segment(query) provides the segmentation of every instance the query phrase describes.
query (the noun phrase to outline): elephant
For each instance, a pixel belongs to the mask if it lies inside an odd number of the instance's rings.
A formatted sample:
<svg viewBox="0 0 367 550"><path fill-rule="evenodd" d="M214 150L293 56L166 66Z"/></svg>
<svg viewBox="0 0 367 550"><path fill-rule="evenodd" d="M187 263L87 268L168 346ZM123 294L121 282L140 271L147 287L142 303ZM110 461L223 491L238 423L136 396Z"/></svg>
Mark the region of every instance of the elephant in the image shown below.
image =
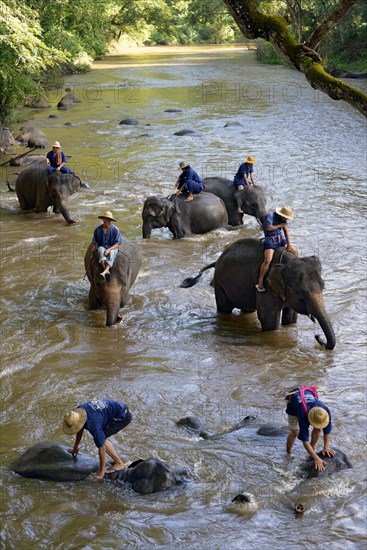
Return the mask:
<svg viewBox="0 0 367 550"><path fill-rule="evenodd" d="M143 224L142 228L143 238L150 238L152 229L164 227L168 227L173 234L174 239L180 239L185 237L189 237L193 234L202 234L221 227L228 227L228 218L225 206L222 200L211 193L202 192L194 196L194 200L187 202L184 201L184 197L175 195L172 200L166 198L151 196L147 198L144 204L142 214Z"/></svg>
<svg viewBox="0 0 367 550"><path fill-rule="evenodd" d="M256 418L252 415L247 416L231 427L225 430L216 433L212 433L206 430L202 422L197 418L193 416L189 416L182 418L175 423L179 427L184 427L196 436L208 440L214 440L222 437L223 436L246 427L253 427L256 422ZM286 428L270 423L260 425L256 433L259 435L273 437L283 436L288 434L288 430Z"/></svg>
<svg viewBox="0 0 367 550"><path fill-rule="evenodd" d="M75 458L68 452L67 447L54 441L42 441L34 445L27 450L17 459L12 463L11 468L14 472L23 477L34 478L51 481L79 481L85 479L91 474L99 471L99 460L91 457L84 453L79 452ZM186 469L171 468L163 462L152 458L145 460L137 460L122 470L118 471L113 469L105 474L104 478L105 482L118 481L129 483L135 492L146 494L166 490L179 484L186 483L192 479L191 473Z"/></svg>
<svg viewBox="0 0 367 550"><path fill-rule="evenodd" d="M222 199L226 206L228 216L229 224L233 226L237 226L243 224L243 214L247 214L253 216L257 219L261 228L263 224L263 219L266 213L266 200L263 188L259 186L255 186L250 189L246 187L241 191L237 191L232 180L220 177L209 177L202 180L205 186L205 190L214 194ZM237 212L239 208L244 213Z"/></svg>
<svg viewBox="0 0 367 550"><path fill-rule="evenodd" d="M67 451L67 447L60 444L54 441L42 441L32 446L28 449L11 465L11 469L21 476L47 480L66 481L78 481L87 478L91 473L99 471L99 460L79 451L76 459Z"/></svg>
<svg viewBox="0 0 367 550"><path fill-rule="evenodd" d="M45 148L49 146L48 140L46 136L40 129L33 127L28 127L24 126L20 128L21 133L16 137L16 141L23 143L27 143L27 147L40 148Z"/></svg>
<svg viewBox="0 0 367 550"><path fill-rule="evenodd" d="M82 187L89 187L89 185L81 182L79 177L73 174L67 173L63 173L56 171L49 175L47 171L47 165L45 157L44 160L37 161L32 165L26 168L21 172L16 181L15 189L20 205L22 211L34 209L35 212L46 212L49 206L53 206L54 212L62 214L68 224L73 224L77 223L71 217L65 203L66 199L77 191ZM8 188L12 190L8 182Z"/></svg>
<svg viewBox="0 0 367 550"><path fill-rule="evenodd" d="M345 453L335 448L336 454L333 456L325 456L322 451L318 452L317 454L326 464L326 468L322 471L316 470L314 462L311 456L305 461L301 468L301 471L306 474L307 479L328 477L330 475L336 472L344 469L348 469L353 467Z"/></svg>
<svg viewBox="0 0 367 550"><path fill-rule="evenodd" d="M264 281L266 292L260 293L256 291L255 286L258 280L259 272L263 257L263 243L256 239L247 238L235 241L224 250L216 262L202 268L196 277L185 279L180 286L186 288L195 285L204 271L215 266L214 282L215 296L218 313L231 313L234 307L246 312L256 312L263 331L272 331L278 328L281 315L283 325L289 325L297 322L297 313L310 316L313 321L317 320L326 337L326 344L321 340L320 336L314 336L320 345L330 350L335 349L336 339L332 325L324 305L323 296L324 283L321 277L321 262L314 256L299 258L282 247L276 250L269 270Z"/></svg>
<svg viewBox="0 0 367 550"><path fill-rule="evenodd" d="M65 96L64 95L58 103L57 106L58 111L59 110L66 110L72 107L77 103L81 103L83 101L80 99L72 93L70 89L65 90L68 92Z"/></svg>
<svg viewBox="0 0 367 550"><path fill-rule="evenodd" d="M86 274L91 285L89 292L89 307L91 310L105 308L107 313L106 318L106 326L113 326L122 320L118 310L125 306L130 289L135 281L141 266L141 255L137 244L122 237L122 244L119 245L119 250L110 272L110 281L105 281L100 277L101 267L98 261L98 256L96 252L92 253L93 249L92 242L88 248L84 259Z"/></svg>
<svg viewBox="0 0 367 550"><path fill-rule="evenodd" d="M122 470L117 470L105 473L105 479L108 480L126 482L130 484L133 490L143 495L167 490L174 486L186 483L192 479L192 475L188 469L184 468L171 468L163 462L154 458L150 458L145 460L138 460L132 463L126 468Z"/></svg>

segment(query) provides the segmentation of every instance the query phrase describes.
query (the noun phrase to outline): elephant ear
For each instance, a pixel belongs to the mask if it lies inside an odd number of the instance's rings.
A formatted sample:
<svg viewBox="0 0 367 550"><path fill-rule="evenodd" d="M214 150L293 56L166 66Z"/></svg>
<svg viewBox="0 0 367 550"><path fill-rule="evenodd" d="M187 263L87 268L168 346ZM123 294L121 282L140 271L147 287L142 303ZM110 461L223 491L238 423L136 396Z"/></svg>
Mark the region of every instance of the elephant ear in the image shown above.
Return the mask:
<svg viewBox="0 0 367 550"><path fill-rule="evenodd" d="M271 289L273 294L278 298L284 302L286 298L286 283L284 278L282 272L284 265L280 264L274 264L271 268L269 274L267 278L267 282Z"/></svg>

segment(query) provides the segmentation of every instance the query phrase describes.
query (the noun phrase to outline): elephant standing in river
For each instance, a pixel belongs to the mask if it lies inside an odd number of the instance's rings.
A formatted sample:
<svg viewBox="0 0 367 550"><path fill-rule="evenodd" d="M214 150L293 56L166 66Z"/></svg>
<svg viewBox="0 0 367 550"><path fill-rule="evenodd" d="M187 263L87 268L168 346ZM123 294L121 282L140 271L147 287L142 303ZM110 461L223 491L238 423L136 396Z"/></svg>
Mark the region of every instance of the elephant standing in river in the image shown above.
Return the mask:
<svg viewBox="0 0 367 550"><path fill-rule="evenodd" d="M49 206L53 206L54 212L62 214L66 221L70 224L76 223L71 217L65 201L73 194L82 187L90 187L86 184L82 184L80 178L73 174L66 174L56 171L49 175L47 171L47 165L46 160L39 160L21 172L16 181L15 190L22 210L33 210L36 212L46 212ZM9 190L11 189L8 183Z"/></svg>
<svg viewBox="0 0 367 550"><path fill-rule="evenodd" d="M228 218L225 206L222 200L211 193L202 192L194 196L193 200L185 202L184 197L174 195L173 199L155 197L155 196L148 197L145 202L142 213L143 225L142 230L143 238L150 238L152 229L156 228L167 227L173 234L174 238L178 239L191 236L193 234L203 234L220 227L224 227L228 226Z"/></svg>
<svg viewBox="0 0 367 550"><path fill-rule="evenodd" d="M263 331L277 330L282 314L282 325L288 325L297 322L297 312L317 319L326 337L326 345L321 341L320 336L315 336L319 343L329 349L334 349L336 341L332 325L324 306L323 297L324 282L321 277L321 264L315 256L299 258L282 247L276 250L268 273L264 280L264 285L266 292L261 293L257 292L255 286L258 280L260 268L263 258L263 243L255 239L239 239L226 248L217 261L203 268L197 277L183 281L181 286L186 287L193 286L199 279L204 271L215 266L214 283L215 295L218 312L231 313L234 308L240 309L244 312L252 312L256 311Z"/></svg>
<svg viewBox="0 0 367 550"><path fill-rule="evenodd" d="M110 280L106 281L101 278L101 266L98 261L98 257L97 253L92 254L92 243L89 247L84 258L86 273L91 285L89 293L89 306L91 310L105 308L107 313L106 322L106 326L113 326L121 320L119 309L125 306L130 289L137 277L141 264L141 255L137 244L122 237L122 244L119 245L119 250L110 272Z"/></svg>
<svg viewBox="0 0 367 550"><path fill-rule="evenodd" d="M261 226L266 212L266 198L262 187L256 185L249 189L246 186L242 191L238 191L231 180L219 177L208 177L203 180L206 191L214 194L221 198L225 204L228 216L229 224L233 226L243 225L243 213L253 216L259 221ZM242 209L242 213L238 212Z"/></svg>

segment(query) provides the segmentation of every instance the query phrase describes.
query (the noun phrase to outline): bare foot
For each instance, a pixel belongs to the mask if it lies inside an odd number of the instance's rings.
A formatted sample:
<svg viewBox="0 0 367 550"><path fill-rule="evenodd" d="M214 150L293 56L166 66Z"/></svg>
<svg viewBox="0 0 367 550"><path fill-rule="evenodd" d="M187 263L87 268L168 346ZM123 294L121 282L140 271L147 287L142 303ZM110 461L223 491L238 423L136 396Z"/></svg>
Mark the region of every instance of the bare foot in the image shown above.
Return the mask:
<svg viewBox="0 0 367 550"><path fill-rule="evenodd" d="M192 200L193 200L193 196L191 196L189 195L185 200L184 198L184 202L188 202Z"/></svg>

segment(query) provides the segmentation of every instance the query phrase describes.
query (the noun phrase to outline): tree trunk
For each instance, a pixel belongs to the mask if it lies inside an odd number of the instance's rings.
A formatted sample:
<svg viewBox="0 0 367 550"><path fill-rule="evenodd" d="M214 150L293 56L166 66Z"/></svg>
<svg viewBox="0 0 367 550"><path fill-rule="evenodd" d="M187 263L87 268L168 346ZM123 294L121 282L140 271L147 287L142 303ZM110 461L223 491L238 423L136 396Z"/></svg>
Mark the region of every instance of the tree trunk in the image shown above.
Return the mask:
<svg viewBox="0 0 367 550"><path fill-rule="evenodd" d="M281 16L270 16L263 13L258 9L254 0L224 0L224 1L244 36L251 39L262 38L272 43L277 50L286 60L293 67L304 74L312 87L325 93L335 100L344 100L367 116L367 96L357 89L329 75L322 66L320 56L312 49L296 41L288 30L286 21ZM353 0L342 0L341 4L350 4ZM327 33L323 32L322 37Z"/></svg>

